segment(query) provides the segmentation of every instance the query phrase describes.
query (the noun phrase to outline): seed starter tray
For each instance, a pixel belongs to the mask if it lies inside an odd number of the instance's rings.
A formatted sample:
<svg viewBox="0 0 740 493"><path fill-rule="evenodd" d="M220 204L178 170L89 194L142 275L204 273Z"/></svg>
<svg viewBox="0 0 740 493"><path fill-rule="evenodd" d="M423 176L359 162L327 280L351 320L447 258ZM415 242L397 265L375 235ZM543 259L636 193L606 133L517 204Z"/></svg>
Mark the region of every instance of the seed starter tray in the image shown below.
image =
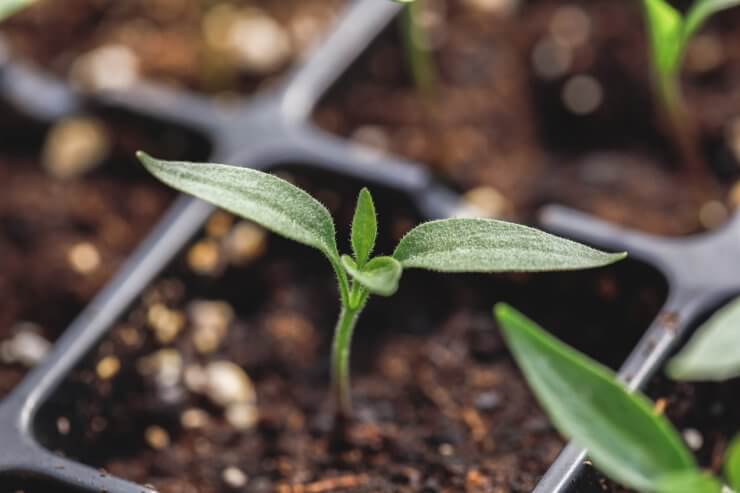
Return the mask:
<svg viewBox="0 0 740 493"><path fill-rule="evenodd" d="M195 130L208 138L213 146L210 160L268 170L290 161L399 191L411 199L423 216L431 219L459 216L471 212L458 195L435 181L423 166L375 152L316 128L309 119L314 106L403 7L387 0L357 0L350 2L336 26L314 53L289 73L278 87L227 107L202 96L144 83L124 92L80 94L64 82L11 59L0 49L0 97L31 119L46 122L107 106ZM40 445L34 437L34 420L36 413L61 382L168 263L198 231L215 208L191 197L181 195L116 275L66 330L43 363L33 369L0 404L0 484L20 478L59 491L126 493L152 493L152 489L120 479L58 455ZM549 206L541 213L541 225L551 231L610 249L629 251L630 255L658 269L666 278L670 289L664 306L618 372L630 389L642 389L697 318L740 290L740 215L735 215L725 226L713 232L686 238L665 238L632 231L560 206ZM581 474L586 452L569 443L545 474L533 493L577 493L575 483Z"/></svg>

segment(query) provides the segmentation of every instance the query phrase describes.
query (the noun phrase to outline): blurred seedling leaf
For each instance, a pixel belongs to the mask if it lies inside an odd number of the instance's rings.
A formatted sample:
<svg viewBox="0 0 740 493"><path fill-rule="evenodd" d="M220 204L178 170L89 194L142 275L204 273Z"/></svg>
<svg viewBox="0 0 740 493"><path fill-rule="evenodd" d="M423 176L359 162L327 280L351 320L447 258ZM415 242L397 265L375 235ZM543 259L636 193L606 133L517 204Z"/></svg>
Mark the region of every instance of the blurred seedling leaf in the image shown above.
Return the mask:
<svg viewBox="0 0 740 493"><path fill-rule="evenodd" d="M724 474L727 479L729 486L736 492L740 492L740 436L736 436L731 442L727 449L725 455L724 470Z"/></svg>
<svg viewBox="0 0 740 493"><path fill-rule="evenodd" d="M708 320L698 328L692 337L679 353L669 361L667 370L672 379L693 381L708 380L719 381L740 376L740 297L736 299L718 311Z"/></svg>
<svg viewBox="0 0 740 493"><path fill-rule="evenodd" d="M642 395L629 393L611 371L556 339L507 304L497 304L495 314L509 348L537 398L556 428L564 435L587 449L595 465L610 478L628 487L647 492L660 491L660 482L678 474L698 472L695 462L679 436L664 417L656 414L648 399Z"/></svg>
<svg viewBox="0 0 740 493"><path fill-rule="evenodd" d="M286 181L267 173L240 167L221 164L163 161L140 152L136 155L150 172L171 187L190 194L252 221L279 235L318 249L326 256L333 268L338 281L341 309L335 330L331 363L333 396L338 414L348 416L351 412L349 377L349 359L351 338L358 318L371 294L388 296L396 292L404 268L420 268L445 272L487 272L569 270L603 266L624 258L625 254L609 254L521 225L485 219L452 219L425 223L413 229L401 240L392 257L384 256L371 257L377 234L377 224L373 200L367 188L360 191L352 223L351 241L354 257L340 256L337 250L333 220L325 207L307 193Z"/></svg>
<svg viewBox="0 0 740 493"><path fill-rule="evenodd" d="M32 4L36 0L0 0L0 22Z"/></svg>
<svg viewBox="0 0 740 493"><path fill-rule="evenodd" d="M740 0L696 0L684 16L666 0L643 0L646 21L649 39L655 91L666 117L677 146L687 166L694 169L700 167L703 162L698 149L697 135L681 93L679 75L681 64L688 42L710 16L720 11L740 4Z"/></svg>

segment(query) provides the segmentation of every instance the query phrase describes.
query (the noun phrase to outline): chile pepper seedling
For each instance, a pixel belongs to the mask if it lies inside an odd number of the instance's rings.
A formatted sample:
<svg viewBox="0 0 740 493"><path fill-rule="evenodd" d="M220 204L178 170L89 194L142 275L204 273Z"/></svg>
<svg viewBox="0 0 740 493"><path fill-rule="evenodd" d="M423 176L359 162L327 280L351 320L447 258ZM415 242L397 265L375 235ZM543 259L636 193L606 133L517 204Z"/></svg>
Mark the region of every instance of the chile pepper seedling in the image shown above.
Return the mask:
<svg viewBox="0 0 740 493"><path fill-rule="evenodd" d="M680 89L679 73L686 46L691 38L711 15L717 12L740 4L740 0L696 0L684 16L665 0L643 0L643 4L649 38L654 86L655 92L685 166L692 171L698 171L704 164L698 148L698 139L693 121L690 117Z"/></svg>
<svg viewBox="0 0 740 493"><path fill-rule="evenodd" d="M352 256L338 254L334 223L327 209L303 190L276 176L251 169L220 164L161 161L140 152L137 156L148 170L166 184L216 205L232 213L254 222L279 235L317 249L328 259L337 278L341 308L334 335L331 363L333 399L337 413L346 417L351 415L349 364L351 338L358 319L371 294L389 296L395 293L404 269L418 268L442 272L467 272L542 271L581 269L606 265L626 257L624 253L609 254L532 228L502 221L483 219L451 219L426 222L412 229L400 241L391 256L372 256L377 234L377 221L372 197L367 189L360 191L351 229Z"/></svg>
<svg viewBox="0 0 740 493"><path fill-rule="evenodd" d="M657 413L648 399L642 393L630 393L612 371L558 340L512 308L503 304L495 306L495 313L509 347L544 410L548 413L554 426L564 435L586 449L595 466L610 478L628 487L646 493L740 493L740 437L735 438L726 451L724 463L724 481L700 470L691 453L667 419Z"/></svg>

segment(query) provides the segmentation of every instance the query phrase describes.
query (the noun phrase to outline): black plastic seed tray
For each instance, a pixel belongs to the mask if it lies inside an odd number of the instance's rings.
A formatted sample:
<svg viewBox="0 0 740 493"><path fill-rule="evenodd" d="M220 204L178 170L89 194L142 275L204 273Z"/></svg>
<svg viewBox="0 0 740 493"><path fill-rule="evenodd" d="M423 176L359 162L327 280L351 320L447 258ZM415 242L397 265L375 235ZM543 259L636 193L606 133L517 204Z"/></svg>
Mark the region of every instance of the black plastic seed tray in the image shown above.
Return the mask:
<svg viewBox="0 0 740 493"><path fill-rule="evenodd" d="M143 84L123 93L80 95L62 82L4 57L0 50L0 96L19 111L39 121L50 121L100 105L118 108L199 131L210 139L213 151L210 160L267 169L286 162L300 163L399 191L411 199L427 218L451 217L469 212L458 196L435 181L423 167L407 161L375 153L313 127L309 117L316 103L400 10L401 6L386 0L359 0L350 3L334 30L306 62L294 69L278 88L226 108L200 96ZM113 279L67 329L46 359L0 404L0 486L6 477L44 486L43 490L125 493L145 493L151 489L125 481L56 455L40 445L33 436L34 417L45 400L157 275L201 227L214 208L202 202L182 195ZM740 217L736 216L726 225L713 233L681 239L668 239L630 231L554 205L543 212L540 223L549 230L611 249L629 251L632 256L659 269L669 281L669 295L663 308L622 367L619 374L631 389L640 389L659 368L675 344L699 315L740 290ZM565 448L535 489L535 493L573 492L586 452L570 444Z"/></svg>

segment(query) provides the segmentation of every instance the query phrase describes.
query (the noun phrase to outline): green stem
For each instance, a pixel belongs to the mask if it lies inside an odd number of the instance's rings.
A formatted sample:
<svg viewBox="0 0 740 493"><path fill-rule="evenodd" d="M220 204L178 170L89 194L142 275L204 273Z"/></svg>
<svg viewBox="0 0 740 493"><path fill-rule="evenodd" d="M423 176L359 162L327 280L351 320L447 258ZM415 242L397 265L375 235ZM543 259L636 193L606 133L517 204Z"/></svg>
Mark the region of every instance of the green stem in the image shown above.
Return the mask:
<svg viewBox="0 0 740 493"><path fill-rule="evenodd" d="M668 125L678 151L683 163L683 169L693 176L701 176L702 172L707 169L698 146L698 136L685 103L679 83L678 76L674 74L659 74L658 91L664 110Z"/></svg>
<svg viewBox="0 0 740 493"><path fill-rule="evenodd" d="M428 34L419 21L423 6L421 0L417 0L408 4L404 9L402 22L403 40L407 59L414 82L418 89L427 96L435 90L437 82L437 76L435 64L428 47Z"/></svg>
<svg viewBox="0 0 740 493"><path fill-rule="evenodd" d="M350 417L352 413L352 408L350 386L350 376L349 361L351 341L353 333L359 314L362 309L362 304L355 308L343 304L335 330L332 353L332 381L333 397L335 401L335 409L338 414L346 418Z"/></svg>

